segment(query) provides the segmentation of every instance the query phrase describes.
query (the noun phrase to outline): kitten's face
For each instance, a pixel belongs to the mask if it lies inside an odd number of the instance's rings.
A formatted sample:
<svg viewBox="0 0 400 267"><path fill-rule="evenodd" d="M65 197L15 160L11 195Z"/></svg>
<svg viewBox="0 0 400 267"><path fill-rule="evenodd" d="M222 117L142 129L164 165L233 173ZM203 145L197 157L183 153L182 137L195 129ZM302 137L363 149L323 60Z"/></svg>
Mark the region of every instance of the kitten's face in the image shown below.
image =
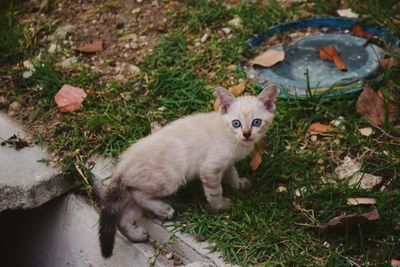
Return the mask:
<svg viewBox="0 0 400 267"><path fill-rule="evenodd" d="M240 143L247 145L251 145L260 140L265 134L274 117L275 107L276 88L272 89L265 89L258 97L252 96L244 96L235 98L227 92L229 91L218 93L221 103L221 109L222 117L226 125L235 136Z"/></svg>

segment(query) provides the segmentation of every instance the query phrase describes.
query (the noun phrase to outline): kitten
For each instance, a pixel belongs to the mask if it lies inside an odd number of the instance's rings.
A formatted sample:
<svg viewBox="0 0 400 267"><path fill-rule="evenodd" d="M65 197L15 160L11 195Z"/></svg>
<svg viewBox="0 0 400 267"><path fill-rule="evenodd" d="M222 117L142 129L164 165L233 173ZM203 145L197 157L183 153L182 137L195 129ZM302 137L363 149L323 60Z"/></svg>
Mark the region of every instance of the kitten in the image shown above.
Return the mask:
<svg viewBox="0 0 400 267"><path fill-rule="evenodd" d="M207 201L212 208L218 210L228 210L232 205L230 199L223 197L221 182L228 182L234 189L247 188L252 184L245 178L240 178L234 166L235 162L248 156L253 149L255 143L264 136L268 127L272 122L275 110L275 100L278 89L274 86L262 90L258 97L252 96L243 96L235 98L229 91L221 87L217 88L216 92L221 104L219 112L202 113L188 116L177 120L130 146L122 155L105 195L102 209L100 214L99 233L102 255L106 257L111 257L117 227L123 235L133 242L141 242L146 240L148 236L144 228L135 225L135 221L141 216L143 210L151 211L163 219L172 219L174 212L173 208L159 199L173 194L182 186L195 177L200 177Z"/></svg>

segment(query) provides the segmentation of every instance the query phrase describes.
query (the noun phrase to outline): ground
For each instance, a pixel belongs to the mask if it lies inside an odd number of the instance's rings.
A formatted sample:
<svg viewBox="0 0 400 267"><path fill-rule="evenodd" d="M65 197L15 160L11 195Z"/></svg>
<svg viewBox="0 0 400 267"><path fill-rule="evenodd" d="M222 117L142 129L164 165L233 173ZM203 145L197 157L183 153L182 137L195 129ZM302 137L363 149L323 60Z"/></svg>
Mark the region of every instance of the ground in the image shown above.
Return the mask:
<svg viewBox="0 0 400 267"><path fill-rule="evenodd" d="M232 1L99 0L95 1L44 0L40 1L5 1L0 4L0 108L21 120L35 134L37 142L46 142L53 153L53 161L62 166L65 174L79 183L82 189L90 192L88 158L97 153L116 156L131 143L151 132L153 128L190 113L211 110L214 98L211 90L215 85L232 86L246 79L246 74L235 65L246 62L254 53L245 44L249 38L274 24L300 18L321 15L336 15L336 10L351 7L366 22L379 24L400 36L399 4L394 1ZM225 192L234 200L234 209L219 214L208 208L199 183L191 183L170 200L177 209L176 224L183 230L201 239L208 239L230 261L241 265L278 266L389 266L391 259L400 258L400 207L399 202L400 140L394 127L399 120L376 127L356 113L357 94L347 97L333 99L311 96L304 100L278 100L276 119L269 132L261 166L254 173L249 166L249 158L238 164L240 174L250 178L254 185L250 193ZM346 183L330 184L325 181L343 161L346 156L361 162L362 171L383 177L383 182L371 191L349 187ZM65 83L83 88L89 94L80 109L72 113L60 113L54 102L54 95ZM321 230L321 226L337 215L367 212L374 208L379 211L379 219L365 224L357 223L327 231ZM399 65L370 82L375 89L379 88L389 98L397 99L400 87ZM307 129L314 122L329 122L342 116L345 129L329 135L312 135ZM102 39L103 49L96 53L77 52L80 45ZM350 206L345 203L349 197L372 197L378 202L374 205ZM63 36L57 36L56 31L66 25L72 25L72 29ZM359 128L371 127L374 132L369 136L360 135ZM256 84L251 82L246 89L247 94L258 92ZM236 27L229 22L240 17L241 25ZM388 51L392 57L399 57L397 49ZM30 77L30 64L35 66ZM27 72L28 78L23 78L23 71Z"/></svg>

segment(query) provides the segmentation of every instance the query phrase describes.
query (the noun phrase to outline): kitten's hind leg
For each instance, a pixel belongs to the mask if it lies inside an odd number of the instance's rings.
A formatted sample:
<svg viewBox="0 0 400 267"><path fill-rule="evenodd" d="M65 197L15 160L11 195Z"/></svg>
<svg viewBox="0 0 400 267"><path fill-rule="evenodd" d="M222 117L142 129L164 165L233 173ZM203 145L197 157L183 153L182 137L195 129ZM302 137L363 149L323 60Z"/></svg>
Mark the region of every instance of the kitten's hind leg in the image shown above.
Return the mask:
<svg viewBox="0 0 400 267"><path fill-rule="evenodd" d="M169 205L162 201L157 199L155 199L150 195L140 191L135 191L131 192L132 196L139 205L145 209L146 209L152 212L161 218L165 220L169 220L173 218L174 213L174 209Z"/></svg>
<svg viewBox="0 0 400 267"><path fill-rule="evenodd" d="M233 165L226 170L225 171L223 175L223 182L230 184L233 188L238 190L241 189L247 190L251 188L251 183L248 179L243 177L239 177L236 169Z"/></svg>
<svg viewBox="0 0 400 267"><path fill-rule="evenodd" d="M136 225L136 221L142 216L142 210L140 206L133 201L131 200L126 203L122 211L118 226L120 231L126 238L132 242L141 242L146 241L148 237L148 233L145 229L141 227Z"/></svg>

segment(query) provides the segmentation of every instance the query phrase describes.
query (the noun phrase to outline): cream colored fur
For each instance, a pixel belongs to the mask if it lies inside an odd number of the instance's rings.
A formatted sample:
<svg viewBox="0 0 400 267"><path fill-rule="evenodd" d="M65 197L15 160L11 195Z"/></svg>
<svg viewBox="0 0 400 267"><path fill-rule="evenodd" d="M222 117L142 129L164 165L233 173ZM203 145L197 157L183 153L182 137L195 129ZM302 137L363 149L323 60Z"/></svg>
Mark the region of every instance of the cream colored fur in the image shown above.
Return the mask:
<svg viewBox="0 0 400 267"><path fill-rule="evenodd" d="M227 90L220 88L216 91L221 103L221 112L202 113L188 116L177 120L169 124L158 131L138 141L122 154L110 187L122 187L128 192L123 205L119 225L120 231L132 241L144 241L147 237L147 233L141 228L134 225L135 220L140 216L142 209L149 210L164 219L171 219L174 211L170 206L158 199L171 195L193 178L199 177L201 179L207 200L212 208L219 210L225 210L231 208L231 201L223 196L221 181L223 180L237 189L250 187L250 183L247 179L239 177L234 166L235 162L248 156L256 144L265 134L274 117L277 88L273 87L263 91L258 97L252 96L245 96L234 98ZM263 122L259 127L252 126L252 121L257 118ZM241 127L235 128L231 125L233 120L241 121ZM248 138L244 138L244 132L251 133Z"/></svg>

